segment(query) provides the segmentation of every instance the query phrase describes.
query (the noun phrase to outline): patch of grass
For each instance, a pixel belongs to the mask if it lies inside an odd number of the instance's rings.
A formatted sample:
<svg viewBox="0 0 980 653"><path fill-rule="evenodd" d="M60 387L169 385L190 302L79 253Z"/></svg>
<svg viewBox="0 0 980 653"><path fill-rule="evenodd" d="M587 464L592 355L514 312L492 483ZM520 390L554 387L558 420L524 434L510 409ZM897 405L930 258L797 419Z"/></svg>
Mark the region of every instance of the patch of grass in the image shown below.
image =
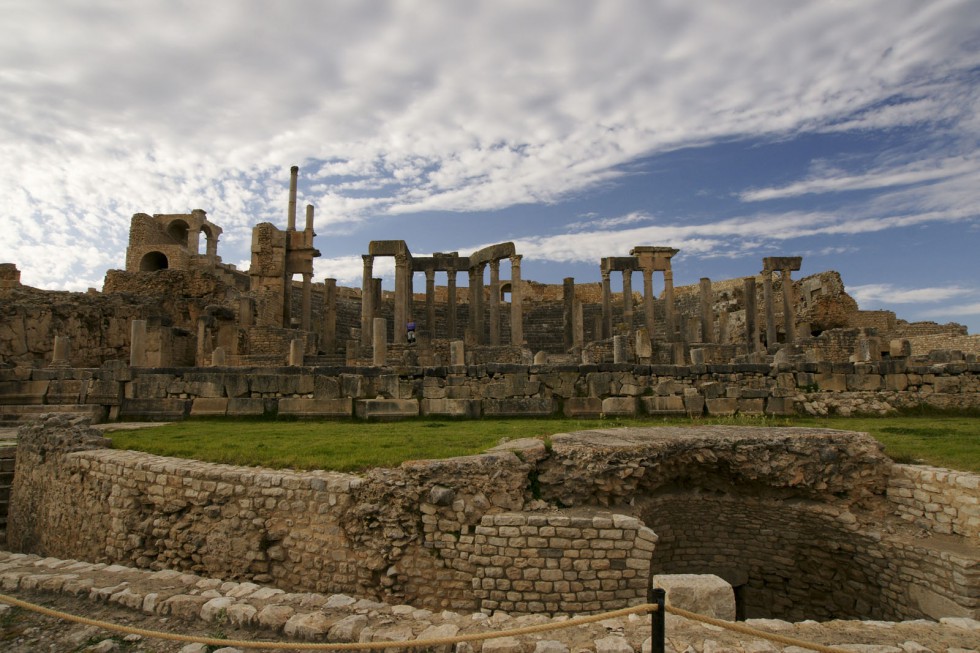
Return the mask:
<svg viewBox="0 0 980 653"><path fill-rule="evenodd" d="M159 427L110 433L114 448L139 450L154 454L231 464L300 469L326 469L351 472L377 467L394 467L409 459L434 459L477 454L505 440L534 437L543 439L550 450L551 435L582 430L645 426L692 426L716 424L780 427L785 426L807 426L866 432L884 443L886 454L901 462L916 462L980 473L980 416L907 416L831 418L744 416L716 418L606 418L593 420L558 418L460 420L421 418L388 423L352 421L189 420Z"/></svg>

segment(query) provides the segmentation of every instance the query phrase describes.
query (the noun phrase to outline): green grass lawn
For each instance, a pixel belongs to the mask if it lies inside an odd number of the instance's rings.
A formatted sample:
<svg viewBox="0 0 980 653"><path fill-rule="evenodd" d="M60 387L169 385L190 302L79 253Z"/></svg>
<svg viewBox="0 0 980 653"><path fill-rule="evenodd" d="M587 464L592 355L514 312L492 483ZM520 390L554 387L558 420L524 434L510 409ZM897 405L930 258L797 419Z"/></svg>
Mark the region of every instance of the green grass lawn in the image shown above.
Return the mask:
<svg viewBox="0 0 980 653"><path fill-rule="evenodd" d="M573 419L517 419L437 420L421 418L389 423L342 421L250 421L215 419L190 420L157 427L110 433L114 448L138 450L154 454L223 463L281 468L358 471L373 467L393 467L406 460L442 458L479 453L507 439L539 437L585 429L630 426L737 424L760 426L800 426L829 428L867 432L884 444L886 453L898 462L914 462L980 473L980 417L932 415L891 417L809 418L634 419L579 420Z"/></svg>

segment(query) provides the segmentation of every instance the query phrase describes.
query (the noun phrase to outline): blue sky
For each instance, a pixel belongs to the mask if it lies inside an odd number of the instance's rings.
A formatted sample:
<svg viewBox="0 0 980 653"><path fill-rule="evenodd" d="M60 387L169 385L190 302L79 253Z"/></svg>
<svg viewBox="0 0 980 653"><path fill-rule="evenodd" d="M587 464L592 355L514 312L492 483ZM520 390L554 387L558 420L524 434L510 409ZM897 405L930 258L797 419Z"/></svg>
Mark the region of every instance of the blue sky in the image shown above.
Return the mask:
<svg viewBox="0 0 980 653"><path fill-rule="evenodd" d="M676 246L675 285L754 274L765 256L804 256L802 275L836 269L863 309L889 308L906 320L957 321L980 333L980 10L968 1L742 2L522 2L77 2L6 1L0 36L0 261L17 263L28 286L76 290L100 286L106 269L123 267L131 214L185 212L202 207L225 230L218 250L224 261L248 268L251 226L266 220L285 228L289 166L300 165L299 203L316 205L317 279L333 276L343 285L360 285L361 255L373 239L402 239L419 256L440 250L467 253L489 243L513 240L524 257L523 278L549 283L597 281L600 257L626 255L633 245Z"/></svg>

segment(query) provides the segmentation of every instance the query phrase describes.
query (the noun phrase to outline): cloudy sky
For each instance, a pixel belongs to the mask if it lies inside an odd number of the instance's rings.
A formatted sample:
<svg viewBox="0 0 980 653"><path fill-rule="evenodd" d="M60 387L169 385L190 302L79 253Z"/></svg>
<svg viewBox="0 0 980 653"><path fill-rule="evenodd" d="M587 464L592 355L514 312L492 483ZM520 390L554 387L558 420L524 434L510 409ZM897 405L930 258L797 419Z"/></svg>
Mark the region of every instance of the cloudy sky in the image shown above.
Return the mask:
<svg viewBox="0 0 980 653"><path fill-rule="evenodd" d="M50 289L100 288L105 270L122 267L132 213L182 213L200 207L225 230L218 249L224 261L248 268L251 226L268 220L285 229L289 166L300 165L299 203L316 205L317 280L334 276L344 285L360 285L361 259L370 239L404 239L415 254L471 250L510 239L524 255L523 278L552 283L572 275L579 282L597 281L600 257L626 255L633 245L676 246L675 285L758 273L763 256L804 256L802 275L835 268L863 309L890 308L907 320L957 321L980 333L980 12L973 1L595 1L274 2L0 0L0 261L17 263L25 284Z"/></svg>

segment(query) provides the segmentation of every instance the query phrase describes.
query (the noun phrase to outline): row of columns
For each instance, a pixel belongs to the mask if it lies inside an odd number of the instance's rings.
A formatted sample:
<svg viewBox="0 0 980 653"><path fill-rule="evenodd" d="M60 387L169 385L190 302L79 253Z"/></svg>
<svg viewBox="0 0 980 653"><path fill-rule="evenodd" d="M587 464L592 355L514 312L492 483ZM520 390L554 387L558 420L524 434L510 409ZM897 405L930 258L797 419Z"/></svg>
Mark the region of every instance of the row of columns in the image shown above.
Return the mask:
<svg viewBox="0 0 980 653"><path fill-rule="evenodd" d="M489 340L491 345L499 345L501 341L500 324L500 258L468 266L469 284L469 324L478 344L484 344L482 335L484 330L483 319L484 308L489 308ZM398 254L395 258L395 268L394 343L404 343L406 338L405 326L413 315L413 272L408 255ZM374 254L363 255L361 331L361 344L366 347L372 344L373 321L377 308L374 304L373 277ZM523 319L521 281L521 255L508 256L511 263L511 343L523 343ZM457 276L459 270L450 267L447 272L447 330L450 340L456 336ZM426 281L426 327L432 334L435 330L435 274L438 270L433 267L427 267L423 270ZM490 268L490 277L488 307L484 306L484 275L488 264Z"/></svg>

